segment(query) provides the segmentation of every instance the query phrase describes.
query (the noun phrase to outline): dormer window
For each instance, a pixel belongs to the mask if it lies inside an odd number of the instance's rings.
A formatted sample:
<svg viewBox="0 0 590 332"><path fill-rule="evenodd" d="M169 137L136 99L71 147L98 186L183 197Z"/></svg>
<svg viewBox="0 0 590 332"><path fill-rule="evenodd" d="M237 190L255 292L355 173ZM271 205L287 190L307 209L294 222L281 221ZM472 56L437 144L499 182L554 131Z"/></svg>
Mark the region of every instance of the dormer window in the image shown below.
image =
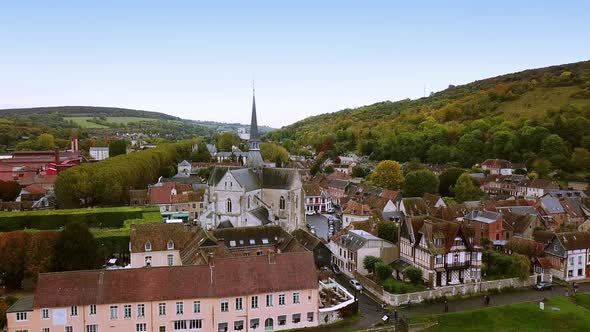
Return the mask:
<svg viewBox="0 0 590 332"><path fill-rule="evenodd" d="M282 195L280 198L279 206L280 210L284 210L285 208L285 199Z"/></svg>
<svg viewBox="0 0 590 332"><path fill-rule="evenodd" d="M145 251L151 251L152 249L152 247L151 242L147 241L149 242L146 242L144 248L145 246Z"/></svg>
<svg viewBox="0 0 590 332"><path fill-rule="evenodd" d="M169 250L173 250L174 248L174 242L171 240L170 239L167 243L167 249Z"/></svg>
<svg viewBox="0 0 590 332"><path fill-rule="evenodd" d="M443 239L441 238L435 238L434 240L435 246L442 246L443 244Z"/></svg>

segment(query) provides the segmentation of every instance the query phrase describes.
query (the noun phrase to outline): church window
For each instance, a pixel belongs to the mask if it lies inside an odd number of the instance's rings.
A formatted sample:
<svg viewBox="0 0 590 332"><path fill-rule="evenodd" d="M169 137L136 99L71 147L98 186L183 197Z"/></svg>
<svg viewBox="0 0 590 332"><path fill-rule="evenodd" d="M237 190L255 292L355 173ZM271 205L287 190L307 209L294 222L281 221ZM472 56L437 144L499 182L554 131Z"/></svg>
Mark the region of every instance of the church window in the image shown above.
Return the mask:
<svg viewBox="0 0 590 332"><path fill-rule="evenodd" d="M285 199L282 195L280 198L279 206L281 210L284 210L285 208Z"/></svg>
<svg viewBox="0 0 590 332"><path fill-rule="evenodd" d="M247 202L247 206L249 210L250 209L251 203L251 196L248 196Z"/></svg>
<svg viewBox="0 0 590 332"><path fill-rule="evenodd" d="M228 198L227 201L227 212L230 213L232 212L232 204L231 199Z"/></svg>

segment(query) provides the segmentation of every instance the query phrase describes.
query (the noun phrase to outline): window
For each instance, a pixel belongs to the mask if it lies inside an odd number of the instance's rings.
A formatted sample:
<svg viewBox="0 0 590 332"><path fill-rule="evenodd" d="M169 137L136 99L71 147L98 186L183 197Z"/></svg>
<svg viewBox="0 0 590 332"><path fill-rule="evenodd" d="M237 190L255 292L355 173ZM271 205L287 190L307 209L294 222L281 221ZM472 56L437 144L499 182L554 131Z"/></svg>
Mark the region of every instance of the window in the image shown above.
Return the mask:
<svg viewBox="0 0 590 332"><path fill-rule="evenodd" d="M258 296L252 296L251 301L251 308L253 309L257 309L258 307Z"/></svg>
<svg viewBox="0 0 590 332"><path fill-rule="evenodd" d="M140 324L136 324L136 332L146 332L147 330L147 324L145 323L138 323Z"/></svg>
<svg viewBox="0 0 590 332"><path fill-rule="evenodd" d="M227 201L226 206L227 204L227 212L230 213L232 212L232 204L231 199L228 198Z"/></svg>
<svg viewBox="0 0 590 332"><path fill-rule="evenodd" d="M227 332L228 330L228 323L224 322L223 323L219 323L218 326L218 332Z"/></svg>
<svg viewBox="0 0 590 332"><path fill-rule="evenodd" d="M173 250L174 248L174 242L171 240L170 239L167 243L167 249L169 250Z"/></svg>
<svg viewBox="0 0 590 332"><path fill-rule="evenodd" d="M443 239L441 238L435 238L435 245L438 246L442 246L443 244Z"/></svg>
<svg viewBox="0 0 590 332"><path fill-rule="evenodd" d="M281 305L285 305L285 294L279 294L279 298L278 302L279 300L278 304Z"/></svg>
<svg viewBox="0 0 590 332"><path fill-rule="evenodd" d="M173 264L173 256L172 254L168 254L167 257L167 262L168 266L172 266Z"/></svg>
<svg viewBox="0 0 590 332"><path fill-rule="evenodd" d="M164 326L160 326L159 328L159 332L166 332L166 327Z"/></svg>
<svg viewBox="0 0 590 332"><path fill-rule="evenodd" d="M259 319L251 319L250 322L250 327L251 329L255 329L258 328L259 324Z"/></svg>
<svg viewBox="0 0 590 332"><path fill-rule="evenodd" d="M152 257L153 256L145 256L145 264L146 266L150 266L151 265Z"/></svg>
<svg viewBox="0 0 590 332"><path fill-rule="evenodd" d="M202 327L202 320L200 319L192 319L194 320L189 320L189 329L201 329Z"/></svg>
<svg viewBox="0 0 590 332"><path fill-rule="evenodd" d="M312 312L308 312L307 315L307 321L309 322L313 322L314 318L314 313Z"/></svg>
<svg viewBox="0 0 590 332"><path fill-rule="evenodd" d="M442 264L443 262L443 256L441 255L437 255L436 258L436 264Z"/></svg>
<svg viewBox="0 0 590 332"><path fill-rule="evenodd" d="M194 301L193 304L193 312L195 313L199 313L201 312L200 301Z"/></svg>
<svg viewBox="0 0 590 332"><path fill-rule="evenodd" d="M299 323L301 320L301 314L297 313L299 314L293 314L292 317L292 322L295 323Z"/></svg>
<svg viewBox="0 0 590 332"><path fill-rule="evenodd" d="M569 257L569 264L572 265L574 264L574 258L573 257Z"/></svg>
<svg viewBox="0 0 590 332"><path fill-rule="evenodd" d="M282 316L278 316L278 324L279 326L283 326L286 325L287 317L286 315L280 315Z"/></svg>
<svg viewBox="0 0 590 332"><path fill-rule="evenodd" d="M297 293L293 293L293 303L295 304L299 304L300 302L300 295L297 291Z"/></svg>
<svg viewBox="0 0 590 332"><path fill-rule="evenodd" d="M268 307L272 307L273 305L273 299L272 294L267 294L266 297L266 306Z"/></svg>
<svg viewBox="0 0 590 332"><path fill-rule="evenodd" d="M182 321L174 321L174 330L183 330L187 329L187 324L185 320L180 320Z"/></svg>
<svg viewBox="0 0 590 332"><path fill-rule="evenodd" d="M274 326L273 319L271 318L267 318L265 321L265 329L272 330L273 324Z"/></svg>
<svg viewBox="0 0 590 332"><path fill-rule="evenodd" d="M145 251L150 251L152 250L152 246L150 241L147 241L145 244Z"/></svg>
<svg viewBox="0 0 590 332"><path fill-rule="evenodd" d="M110 319L117 319L118 317L118 307L116 306L110 306Z"/></svg>
<svg viewBox="0 0 590 332"><path fill-rule="evenodd" d="M282 195L280 198L279 205L280 210L284 210L285 208L285 199Z"/></svg>
<svg viewBox="0 0 590 332"><path fill-rule="evenodd" d="M582 276L583 274L583 270L582 269L578 269L578 273L577 276Z"/></svg>
<svg viewBox="0 0 590 332"><path fill-rule="evenodd" d="M247 208L250 209L251 203L251 196L248 196L247 203Z"/></svg>
<svg viewBox="0 0 590 332"><path fill-rule="evenodd" d="M50 332L50 328L42 328L42 332Z"/></svg>
<svg viewBox="0 0 590 332"><path fill-rule="evenodd" d="M73 327L71 326L66 326L65 328L65 332L73 332Z"/></svg>
<svg viewBox="0 0 590 332"><path fill-rule="evenodd" d="M228 312L229 310L229 304L228 300L223 300L221 303L221 312Z"/></svg>
<svg viewBox="0 0 590 332"><path fill-rule="evenodd" d="M573 277L573 270L568 270L568 277Z"/></svg>
<svg viewBox="0 0 590 332"><path fill-rule="evenodd" d="M90 310L90 315L96 315L96 305L92 304L89 309L90 309L89 312Z"/></svg>
<svg viewBox="0 0 590 332"><path fill-rule="evenodd" d="M236 311L240 311L243 310L243 299L241 298L236 298L235 301L235 309Z"/></svg>
<svg viewBox="0 0 590 332"><path fill-rule="evenodd" d="M176 302L176 314L179 315L183 314L184 310L183 306L183 302Z"/></svg>
<svg viewBox="0 0 590 332"><path fill-rule="evenodd" d="M124 305L124 318L131 318L131 305Z"/></svg>
<svg viewBox="0 0 590 332"><path fill-rule="evenodd" d="M143 304L138 304L137 307L137 317L145 317L145 305Z"/></svg>
<svg viewBox="0 0 590 332"><path fill-rule="evenodd" d="M17 312L16 315L16 321L26 321L27 319L27 312Z"/></svg>
<svg viewBox="0 0 590 332"><path fill-rule="evenodd" d="M86 332L98 332L98 325L94 324L92 325L86 325Z"/></svg>
<svg viewBox="0 0 590 332"><path fill-rule="evenodd" d="M166 314L166 303L159 303L158 308L159 317L160 316L165 316Z"/></svg>
<svg viewBox="0 0 590 332"><path fill-rule="evenodd" d="M235 321L234 324L234 330L239 331L243 330L244 328L244 321L242 320L238 321Z"/></svg>
<svg viewBox="0 0 590 332"><path fill-rule="evenodd" d="M71 306L70 311L70 315L73 316L77 316L78 314L78 310L77 306L73 305L75 306Z"/></svg>
<svg viewBox="0 0 590 332"><path fill-rule="evenodd" d="M578 264L582 264L582 256L578 256Z"/></svg>
<svg viewBox="0 0 590 332"><path fill-rule="evenodd" d="M45 308L43 308L42 311L42 319L49 319L49 309Z"/></svg>

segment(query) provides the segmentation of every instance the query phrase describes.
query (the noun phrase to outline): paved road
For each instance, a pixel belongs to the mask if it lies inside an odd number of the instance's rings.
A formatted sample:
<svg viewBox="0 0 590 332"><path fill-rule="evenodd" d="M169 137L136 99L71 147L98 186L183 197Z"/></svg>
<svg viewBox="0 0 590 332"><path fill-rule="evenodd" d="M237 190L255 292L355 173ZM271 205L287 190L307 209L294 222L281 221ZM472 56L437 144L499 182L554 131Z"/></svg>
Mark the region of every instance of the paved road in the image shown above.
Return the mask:
<svg viewBox="0 0 590 332"><path fill-rule="evenodd" d="M315 232L318 237L328 240L329 225L328 216L331 216L327 214L324 215L320 214L314 214L316 215L306 216L307 223L314 226Z"/></svg>

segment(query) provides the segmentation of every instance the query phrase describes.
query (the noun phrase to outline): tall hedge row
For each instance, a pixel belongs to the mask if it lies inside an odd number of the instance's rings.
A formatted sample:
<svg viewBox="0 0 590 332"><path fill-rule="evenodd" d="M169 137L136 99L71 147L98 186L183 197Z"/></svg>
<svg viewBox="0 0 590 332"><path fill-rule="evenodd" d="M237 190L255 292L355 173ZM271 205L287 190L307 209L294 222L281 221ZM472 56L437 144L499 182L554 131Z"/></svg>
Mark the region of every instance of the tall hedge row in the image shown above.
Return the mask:
<svg viewBox="0 0 590 332"><path fill-rule="evenodd" d="M0 216L0 232L5 232L19 230L30 229L51 230L58 229L69 223L74 222L84 223L89 227L122 228L125 220L142 218L144 212L153 210L149 209L128 208L126 209L82 209L77 211L65 210L40 211L41 213L35 211L29 212L7 213Z"/></svg>
<svg viewBox="0 0 590 332"><path fill-rule="evenodd" d="M160 145L156 148L118 156L94 163L88 163L68 170L59 174L55 184L55 191L59 208L76 208L86 206L113 206L127 204L129 189L145 189L149 183L154 183L164 170L181 160L189 157L194 141L182 141L177 143Z"/></svg>

